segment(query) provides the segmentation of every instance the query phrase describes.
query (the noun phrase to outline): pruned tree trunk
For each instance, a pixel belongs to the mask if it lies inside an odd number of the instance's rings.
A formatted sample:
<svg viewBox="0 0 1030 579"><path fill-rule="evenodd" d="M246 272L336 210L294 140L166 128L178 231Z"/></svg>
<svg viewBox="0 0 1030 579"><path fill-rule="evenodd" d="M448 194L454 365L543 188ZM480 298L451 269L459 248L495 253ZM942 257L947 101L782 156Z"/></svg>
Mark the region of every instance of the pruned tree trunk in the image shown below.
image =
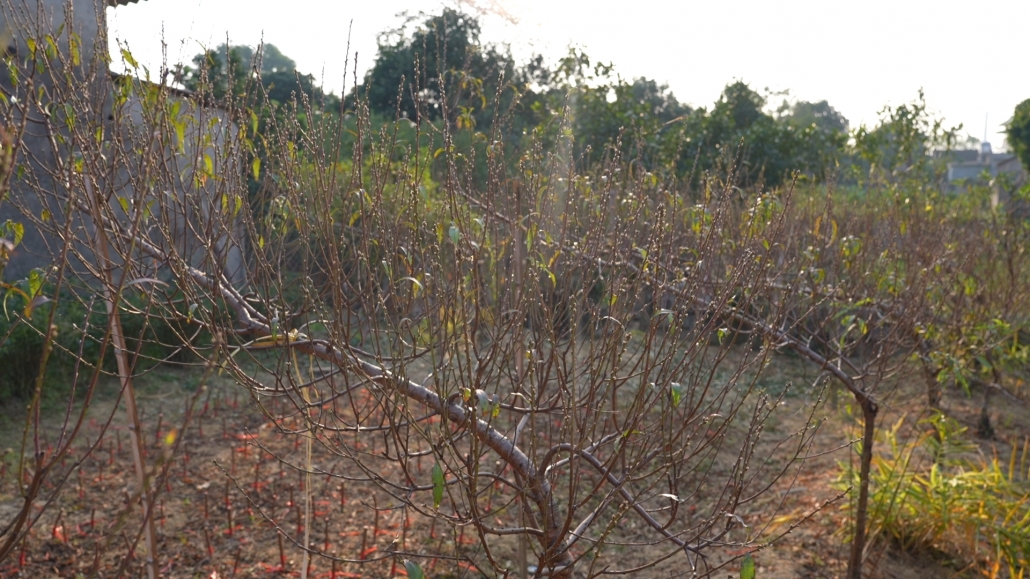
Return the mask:
<svg viewBox="0 0 1030 579"><path fill-rule="evenodd" d="M847 579L861 579L865 548L867 540L868 510L869 494L869 480L872 462L876 420L878 412L878 407L873 401L866 399L861 403L864 424L860 462L860 473L857 503L855 513L854 529L847 574Z"/></svg>
<svg viewBox="0 0 1030 579"><path fill-rule="evenodd" d="M989 411L989 405L991 394L994 388L989 384L984 385L983 399L980 416L978 421L976 433L978 437L985 439L993 439L995 435L995 430L992 424Z"/></svg>

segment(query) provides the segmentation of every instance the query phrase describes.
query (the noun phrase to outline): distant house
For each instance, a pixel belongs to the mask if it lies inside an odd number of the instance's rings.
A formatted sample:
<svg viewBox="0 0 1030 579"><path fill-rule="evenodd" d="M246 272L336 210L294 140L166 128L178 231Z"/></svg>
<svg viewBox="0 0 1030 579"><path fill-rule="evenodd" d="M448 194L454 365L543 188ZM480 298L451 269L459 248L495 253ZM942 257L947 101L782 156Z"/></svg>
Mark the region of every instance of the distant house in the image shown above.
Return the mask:
<svg viewBox="0 0 1030 579"><path fill-rule="evenodd" d="M1007 153L993 153L990 142L983 142L979 150L973 149L949 151L943 155L948 161L948 171L947 175L949 183L957 183L964 180L975 180L980 178L986 173L992 179L1003 173L1015 177L1025 173L1015 154Z"/></svg>
<svg viewBox="0 0 1030 579"><path fill-rule="evenodd" d="M1016 155L1011 153L994 153L989 142L983 142L979 149L955 150L937 153L935 157L947 162L947 179L950 189L954 192L962 191L965 187L974 184L990 184L992 188L992 204L996 205L1007 202L1015 190L1028 182L1027 172Z"/></svg>

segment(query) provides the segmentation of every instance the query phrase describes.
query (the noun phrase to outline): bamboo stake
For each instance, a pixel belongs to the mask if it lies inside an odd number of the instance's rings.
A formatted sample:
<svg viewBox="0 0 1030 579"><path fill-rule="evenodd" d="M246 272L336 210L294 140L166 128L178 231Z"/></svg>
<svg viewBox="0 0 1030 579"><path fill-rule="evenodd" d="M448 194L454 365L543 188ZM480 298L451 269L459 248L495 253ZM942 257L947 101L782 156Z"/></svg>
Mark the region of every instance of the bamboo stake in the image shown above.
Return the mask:
<svg viewBox="0 0 1030 579"><path fill-rule="evenodd" d="M312 439L314 435L314 426L310 416L310 400L309 387L303 387L302 396L305 404L304 415L308 422L308 435L305 439L305 453L304 496L305 503L304 510L304 531L302 560L301 579L308 579L308 574L310 563L310 555L309 551L312 508L311 474L312 466ZM300 370L297 364L296 350L292 350L295 370L300 380Z"/></svg>
<svg viewBox="0 0 1030 579"><path fill-rule="evenodd" d="M118 311L118 301L121 296L114 293L113 288L120 288L121 284L114 284L114 266L110 257L106 233L103 227L97 227L103 270L105 277L105 299L117 367L126 406L126 414L128 419L132 453L143 512L144 538L147 552L143 562L149 579L158 579L159 573L156 558L157 550L155 520L152 515L152 494L146 475L146 466L143 452L142 427L131 377L131 368L128 360L126 344Z"/></svg>

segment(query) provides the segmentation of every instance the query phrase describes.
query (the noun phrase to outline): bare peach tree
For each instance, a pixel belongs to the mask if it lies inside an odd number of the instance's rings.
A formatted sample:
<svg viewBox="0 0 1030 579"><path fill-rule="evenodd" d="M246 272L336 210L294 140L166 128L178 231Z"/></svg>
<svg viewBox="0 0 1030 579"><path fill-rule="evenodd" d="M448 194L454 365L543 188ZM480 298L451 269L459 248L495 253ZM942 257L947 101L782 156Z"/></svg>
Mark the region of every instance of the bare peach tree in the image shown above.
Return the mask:
<svg viewBox="0 0 1030 579"><path fill-rule="evenodd" d="M250 252L250 293L162 251L163 239L145 239L140 246L150 258L174 270L194 321L242 341L237 347L227 341L220 358L286 431L305 438L305 457L277 457L306 475L378 486L392 509L407 509L444 524L474 531L481 549L467 561L486 574L509 573L510 536L534 538L535 575L567 576L584 564L589 575L641 571L679 553L692 574L707 575L722 565L705 557L711 547L748 547L757 537L743 514L807 448L813 430L805 429L781 445L759 446L763 422L776 407L755 388L770 348L736 348L720 325L722 308L748 308L774 265L761 240L778 229L775 215L742 224L725 191L713 191L708 206L685 206L683 197L646 175L622 174L617 161L599 174L579 174L561 153L532 149L512 164L498 138L486 153L491 176L480 183L450 128L417 127L416 146L399 154L391 131L370 132L362 119L352 159L337 161L338 126L319 124L305 132L287 121L264 136L284 152L264 158L260 216L241 212ZM619 527L634 519L646 529L653 553L629 566L602 560L601 553L634 542ZM444 156L438 184L429 179L434 151ZM242 360L257 349L253 362L275 377L271 384ZM431 555L399 546L385 555L415 558ZM708 309L669 293L707 295ZM297 546L325 558L304 536ZM755 459L760 448L784 457ZM312 447L329 462L311 463ZM725 252L730 236L741 252ZM222 211L241 206L233 196ZM357 103L358 119L368 118Z"/></svg>
<svg viewBox="0 0 1030 579"><path fill-rule="evenodd" d="M791 212L790 234L781 237L782 260L795 255L797 267L769 283L779 291L768 293L770 300L789 312L790 325L754 320L760 331L816 366L829 380L844 388L852 397L861 420L858 467L852 491L852 522L848 577L861 577L866 554L869 501L869 484L877 422L882 404L891 396L899 381L913 372L910 356L917 346L918 307L925 296L926 281L920 274L920 268L903 267L911 256L895 234L898 216L891 212L862 212L851 214L836 210L829 195L823 203L798 204Z"/></svg>
<svg viewBox="0 0 1030 579"><path fill-rule="evenodd" d="M97 13L77 14L72 4L60 7L12 1L0 5L5 29L4 78L0 86L0 112L5 127L0 205L4 237L0 244L0 273L5 273L5 316L14 317L10 332L0 338L2 347L20 325L42 336L43 345L17 454L18 508L0 530L0 561L10 558L24 542L70 481L96 449L116 418L114 412L100 418L99 438L86 440L84 431L99 383L111 374L119 379L118 401L124 405L136 483L121 514L125 521L139 508L138 526L120 524L129 553L121 562L123 573L137 552L149 577L159 576L154 508L180 440L169 439L167 448L150 458L141 439L143 428L135 397L134 376L158 360L146 360L145 346L153 337L151 312L155 298L174 300L169 293L149 293L152 288L167 287L153 263L142 260L139 248L120 233L135 235L156 224L151 213L164 210L162 224L175 228L164 240L185 239L191 216L171 213L170 208L187 209L183 204L167 203L167 196L203 190L203 175L194 178L189 166L210 168L210 131L200 129L212 119L183 99L170 102L154 87L137 91L128 79L116 80L109 73L106 43ZM40 415L49 362L57 355L74 359L61 418L55 424ZM185 252L197 264L205 259L197 247L162 247L167 252ZM171 134L152 133L162 115L174 117ZM188 399L183 427L190 422L199 391ZM118 234L105 223L116 221L126 229ZM127 331L122 319L144 320ZM104 547L121 548L112 534ZM183 162L187 147L194 159ZM92 571L98 572L100 550Z"/></svg>
<svg viewBox="0 0 1030 579"><path fill-rule="evenodd" d="M1001 392L1012 402L1022 402L1003 386L1003 372L1016 372L1027 354L1019 336L1025 324L1025 263L1021 251L1013 251L1025 234L1025 227L997 212L970 207L974 200L949 199L934 192L907 191L914 198L878 197L872 193L859 205L836 206L832 191L822 199L814 195L787 208L782 235L777 236L776 259L795 263L794 268L779 270L761 299L764 309L727 312L782 348L793 350L850 393L861 416L861 432L850 514L851 538L848 577L860 577L868 558L870 513L892 507L870 504L870 477L877 424L881 411L904 382L921 379L927 383L927 413L938 413L942 386L950 381L983 385L985 403L990 392ZM765 320L766 312L786 311L777 322Z"/></svg>

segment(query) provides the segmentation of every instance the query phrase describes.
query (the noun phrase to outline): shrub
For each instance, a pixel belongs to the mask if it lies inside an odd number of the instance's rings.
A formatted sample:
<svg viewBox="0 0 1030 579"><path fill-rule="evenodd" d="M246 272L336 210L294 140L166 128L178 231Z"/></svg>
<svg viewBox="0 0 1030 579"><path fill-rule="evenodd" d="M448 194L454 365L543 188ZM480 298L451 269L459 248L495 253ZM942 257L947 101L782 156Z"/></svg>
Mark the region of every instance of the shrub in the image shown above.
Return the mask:
<svg viewBox="0 0 1030 579"><path fill-rule="evenodd" d="M1006 463L998 457L967 459L973 447L962 439L967 429L940 414L922 422L931 427L907 443L900 440L904 418L878 434L883 443L875 454L870 480L870 533L892 541L906 551L939 551L978 568L988 576L1023 577L1030 555L1030 475L1027 471L1030 441L1014 446ZM841 486L857 485L858 475L851 465L842 463L840 481Z"/></svg>
<svg viewBox="0 0 1030 579"><path fill-rule="evenodd" d="M43 339L38 330L27 323L22 323L15 319L0 317L0 399L24 398L31 390L38 372L43 346Z"/></svg>
<svg viewBox="0 0 1030 579"><path fill-rule="evenodd" d="M107 317L102 308L95 307L87 312L90 306L71 291L64 291L58 300L52 322L56 328L52 353L48 360L44 385L44 402L56 400L67 395L75 378L75 367L80 349L82 354L80 370L93 367L102 359L106 372L116 371L114 359L109 349L101 359L101 346L107 327ZM45 328L51 321L52 302L37 307L30 318L26 318L15 303L18 299L10 299L6 312L0 313L0 400L25 400L31 397L39 371L44 347ZM207 335L193 336L187 325L178 320L145 313L137 309L133 297L126 297L126 312L121 317L129 351L138 352L135 365L143 371L163 361L185 362L190 359L190 349L182 347L189 341L193 348L206 342ZM44 288L46 294L52 295L52 288ZM88 328L88 336L83 336L83 328Z"/></svg>

